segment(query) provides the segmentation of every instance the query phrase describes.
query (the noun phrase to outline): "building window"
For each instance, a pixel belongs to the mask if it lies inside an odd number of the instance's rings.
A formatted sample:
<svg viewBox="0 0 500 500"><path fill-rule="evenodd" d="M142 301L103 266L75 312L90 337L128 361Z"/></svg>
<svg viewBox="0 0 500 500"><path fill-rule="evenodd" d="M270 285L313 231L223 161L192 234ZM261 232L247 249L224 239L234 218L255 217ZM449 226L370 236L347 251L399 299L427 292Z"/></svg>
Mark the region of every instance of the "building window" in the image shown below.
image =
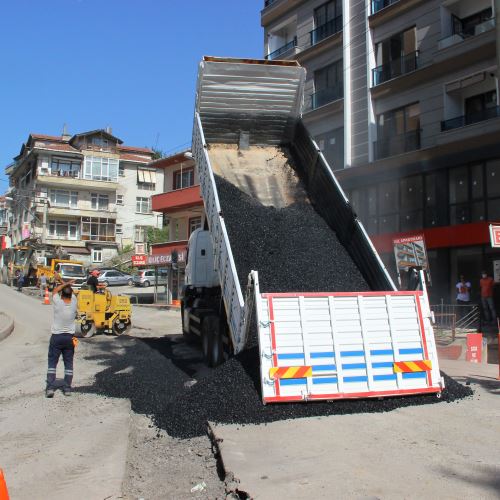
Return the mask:
<svg viewBox="0 0 500 500"><path fill-rule="evenodd" d="M315 109L328 103L343 98L343 61L340 60L328 66L314 72L314 87L315 91L312 97L311 108Z"/></svg>
<svg viewBox="0 0 500 500"><path fill-rule="evenodd" d="M77 208L78 202L78 192L73 191L59 190L50 190L50 204L55 207L73 208Z"/></svg>
<svg viewBox="0 0 500 500"><path fill-rule="evenodd" d="M94 210L108 210L109 206L109 196L106 194L91 193L91 208Z"/></svg>
<svg viewBox="0 0 500 500"><path fill-rule="evenodd" d="M376 44L375 53L377 67L373 71L373 85L377 85L384 82L415 70L417 69L417 46L416 27L412 27L389 38L381 42Z"/></svg>
<svg viewBox="0 0 500 500"><path fill-rule="evenodd" d="M122 235L123 233L123 225L121 224L116 224L115 227L115 234L118 235Z"/></svg>
<svg viewBox="0 0 500 500"><path fill-rule="evenodd" d="M102 261L102 249L92 249L92 262L95 263L101 263Z"/></svg>
<svg viewBox="0 0 500 500"><path fill-rule="evenodd" d="M84 173L84 179L107 181L117 182L118 176L119 160L108 158L85 156Z"/></svg>
<svg viewBox="0 0 500 500"><path fill-rule="evenodd" d="M124 204L123 199L124 201L124 195L122 194L117 194L116 197L116 204L118 205L122 205Z"/></svg>
<svg viewBox="0 0 500 500"><path fill-rule="evenodd" d="M51 174L54 175L66 177L78 177L79 172L81 167L81 162L68 159L58 158L52 158L51 163Z"/></svg>
<svg viewBox="0 0 500 500"><path fill-rule="evenodd" d="M188 169L183 169L173 172L173 190L180 189L190 187L194 185L194 168L186 168Z"/></svg>
<svg viewBox="0 0 500 500"><path fill-rule="evenodd" d="M420 149L420 118L419 103L414 103L401 108L382 113L377 116L377 135L378 139L375 143L375 157L378 159Z"/></svg>
<svg viewBox="0 0 500 500"><path fill-rule="evenodd" d="M139 213L151 213L151 199L146 197L137 197L136 200L136 212Z"/></svg>
<svg viewBox="0 0 500 500"><path fill-rule="evenodd" d="M135 226L135 234L134 241L139 243L143 243L146 242L147 238L147 231L150 226Z"/></svg>
<svg viewBox="0 0 500 500"><path fill-rule="evenodd" d="M119 175L120 177L124 177L125 175L125 168L123 163L120 163L119 166Z"/></svg>
<svg viewBox="0 0 500 500"><path fill-rule="evenodd" d="M78 240L78 223L69 221L56 221L49 221L49 238L57 239L74 240Z"/></svg>
<svg viewBox="0 0 500 500"><path fill-rule="evenodd" d="M88 241L115 241L115 219L102 218L96 217L82 217L81 233L81 239Z"/></svg>
<svg viewBox="0 0 500 500"><path fill-rule="evenodd" d="M322 5L314 10L315 29L311 33L311 45L314 45L318 43L322 40L342 30L342 0L332 0Z"/></svg>
<svg viewBox="0 0 500 500"><path fill-rule="evenodd" d="M195 217L189 219L189 232L188 236L189 236L197 229L201 228L201 221L202 223L201 217Z"/></svg>
<svg viewBox="0 0 500 500"><path fill-rule="evenodd" d="M476 35L476 27L484 23L492 18L492 7L487 8L467 17L461 19L453 14L452 17L452 24L453 26L452 33L459 35L464 38Z"/></svg>
<svg viewBox="0 0 500 500"><path fill-rule="evenodd" d="M156 171L148 169L141 168L137 168L137 178L138 188L142 190L155 190L156 178Z"/></svg>

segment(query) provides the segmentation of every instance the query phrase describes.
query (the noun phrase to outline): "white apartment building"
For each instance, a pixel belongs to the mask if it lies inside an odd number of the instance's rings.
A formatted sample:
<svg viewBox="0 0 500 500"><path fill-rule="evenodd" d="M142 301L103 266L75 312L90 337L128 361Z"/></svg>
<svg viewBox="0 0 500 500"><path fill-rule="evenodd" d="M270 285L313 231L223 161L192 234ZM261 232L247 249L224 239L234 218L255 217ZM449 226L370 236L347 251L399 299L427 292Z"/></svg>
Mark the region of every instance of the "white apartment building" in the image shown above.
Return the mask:
<svg viewBox="0 0 500 500"><path fill-rule="evenodd" d="M7 197L11 202L12 222L10 228L12 245L28 239L35 239L44 244L59 246L72 258L79 260L90 266L102 264L117 254L119 250L135 243L145 241L148 227L161 228L161 217L152 212L151 196L163 190L163 170L148 166L153 156L153 151L147 148L124 145L122 140L112 135L110 128L71 135L64 134L60 136L31 134L12 164L6 168L11 187Z"/></svg>

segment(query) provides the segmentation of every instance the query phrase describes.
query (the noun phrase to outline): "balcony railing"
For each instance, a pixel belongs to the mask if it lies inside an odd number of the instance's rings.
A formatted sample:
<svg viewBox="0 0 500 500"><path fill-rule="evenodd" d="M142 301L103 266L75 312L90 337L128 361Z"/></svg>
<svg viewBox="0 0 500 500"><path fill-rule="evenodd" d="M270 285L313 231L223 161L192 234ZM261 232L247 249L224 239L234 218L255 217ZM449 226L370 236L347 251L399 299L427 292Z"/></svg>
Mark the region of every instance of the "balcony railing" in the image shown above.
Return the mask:
<svg viewBox="0 0 500 500"><path fill-rule="evenodd" d="M311 109L316 109L331 102L338 100L343 98L343 84L339 83L331 87L328 87L317 92L311 95Z"/></svg>
<svg viewBox="0 0 500 500"><path fill-rule="evenodd" d="M343 29L343 16L339 16L318 27L310 32L310 42L311 46L315 45L324 39L339 32Z"/></svg>
<svg viewBox="0 0 500 500"><path fill-rule="evenodd" d="M297 46L297 37L294 37L294 39L286 44L267 55L265 58L269 60L274 60L276 59L283 54L293 49Z"/></svg>
<svg viewBox="0 0 500 500"><path fill-rule="evenodd" d="M373 69L372 72L373 87L392 79L414 71L418 68L418 51L415 51L401 58L390 61Z"/></svg>
<svg viewBox="0 0 500 500"><path fill-rule="evenodd" d="M374 147L375 159L380 159L420 149L420 139L421 129L416 129L406 133L393 136L386 139L382 139L374 142Z"/></svg>
<svg viewBox="0 0 500 500"><path fill-rule="evenodd" d="M271 5L277 1L278 0L265 0L264 5L264 7L267 7Z"/></svg>
<svg viewBox="0 0 500 500"><path fill-rule="evenodd" d="M371 13L372 15L389 6L393 4L398 2L400 0L372 0L371 5Z"/></svg>
<svg viewBox="0 0 500 500"><path fill-rule="evenodd" d="M496 106L494 107L488 108L478 112L472 113L465 115L442 121L441 124L441 130L446 131L480 122L494 118L500 117L500 106Z"/></svg>
<svg viewBox="0 0 500 500"><path fill-rule="evenodd" d="M464 41L465 40L494 29L495 25L495 19L491 18L480 23L474 26L469 27L465 30L461 32L455 33L449 36L442 39L438 41L438 47L440 50L455 45Z"/></svg>

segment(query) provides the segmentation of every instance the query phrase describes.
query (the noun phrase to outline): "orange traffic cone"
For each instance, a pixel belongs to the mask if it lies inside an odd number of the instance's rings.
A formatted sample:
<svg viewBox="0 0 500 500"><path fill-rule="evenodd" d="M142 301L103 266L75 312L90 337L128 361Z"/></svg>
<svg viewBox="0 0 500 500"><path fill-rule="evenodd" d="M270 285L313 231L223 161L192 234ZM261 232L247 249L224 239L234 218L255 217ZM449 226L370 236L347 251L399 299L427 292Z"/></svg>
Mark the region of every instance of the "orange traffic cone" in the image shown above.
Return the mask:
<svg viewBox="0 0 500 500"><path fill-rule="evenodd" d="M50 305L49 292L47 287L45 290L45 293L44 300L43 304L46 305Z"/></svg>
<svg viewBox="0 0 500 500"><path fill-rule="evenodd" d="M0 500L9 500L9 496L7 488L2 469L0 469Z"/></svg>

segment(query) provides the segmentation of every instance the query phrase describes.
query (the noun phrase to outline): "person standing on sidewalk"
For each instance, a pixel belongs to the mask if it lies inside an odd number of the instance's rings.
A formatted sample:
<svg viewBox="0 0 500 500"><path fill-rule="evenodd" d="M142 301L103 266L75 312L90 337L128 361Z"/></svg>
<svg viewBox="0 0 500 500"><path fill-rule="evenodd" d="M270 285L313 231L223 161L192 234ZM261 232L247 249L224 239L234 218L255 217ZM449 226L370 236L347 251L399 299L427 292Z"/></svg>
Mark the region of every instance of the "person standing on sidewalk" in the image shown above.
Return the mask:
<svg viewBox="0 0 500 500"><path fill-rule="evenodd" d="M468 306L470 303L470 299L471 283L465 280L465 276L461 275L460 280L456 285L457 293L456 301L458 306ZM459 320L466 315L468 311L465 307L459 307L457 316Z"/></svg>
<svg viewBox="0 0 500 500"><path fill-rule="evenodd" d="M494 282L493 278L489 276L487 272L483 270L482 273L482 277L480 283L481 302L484 316L486 321L494 322L497 317L493 297L493 292Z"/></svg>
<svg viewBox="0 0 500 500"><path fill-rule="evenodd" d="M77 300L71 287L75 280L62 283L53 289L53 319L48 354L48 367L47 376L46 397L53 398L55 391L56 371L59 358L62 353L64 364L64 379L63 392L65 396L71 395L71 387L73 376L73 368L74 346L73 340L75 331L75 319L77 311Z"/></svg>

